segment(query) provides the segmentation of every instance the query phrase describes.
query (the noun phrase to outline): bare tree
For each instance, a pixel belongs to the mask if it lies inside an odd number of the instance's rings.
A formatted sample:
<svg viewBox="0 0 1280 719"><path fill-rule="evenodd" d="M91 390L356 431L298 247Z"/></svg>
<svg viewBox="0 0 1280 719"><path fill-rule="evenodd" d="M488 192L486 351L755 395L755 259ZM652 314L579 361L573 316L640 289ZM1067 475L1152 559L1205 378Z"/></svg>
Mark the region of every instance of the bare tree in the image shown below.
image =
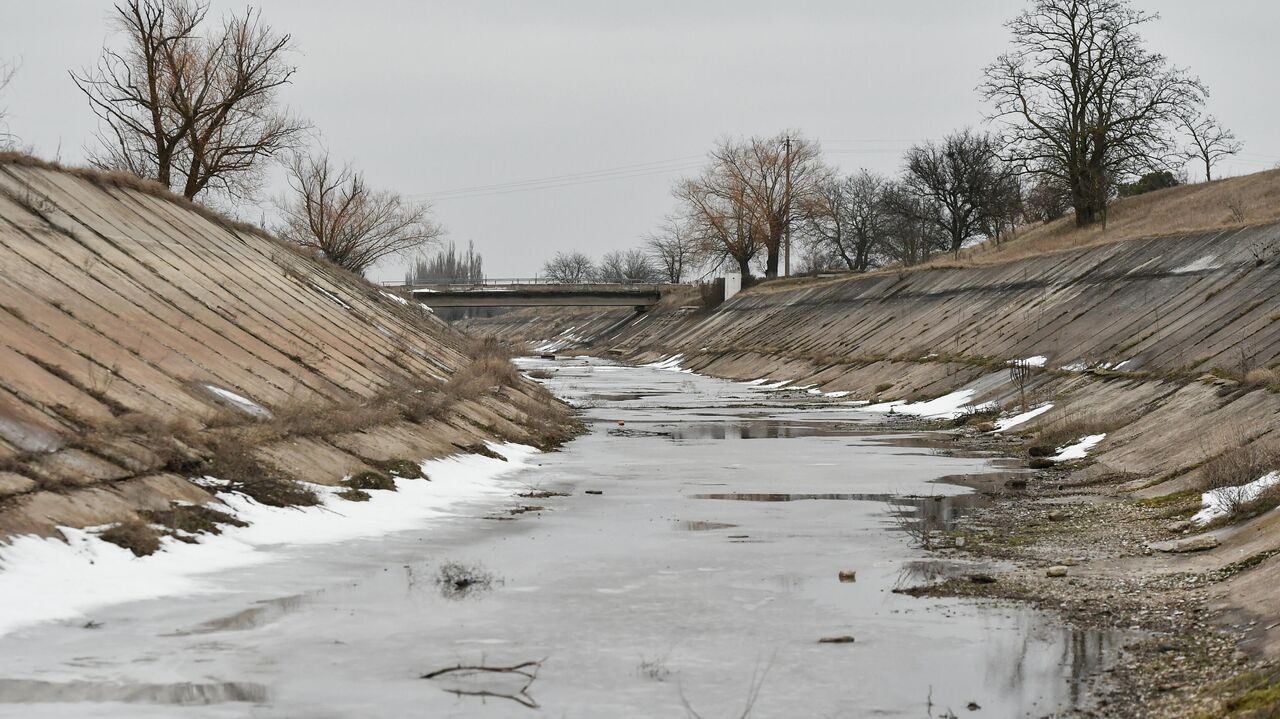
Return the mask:
<svg viewBox="0 0 1280 719"><path fill-rule="evenodd" d="M702 256L714 267L728 261L734 262L745 283L751 276L751 264L765 247L763 229L747 206L741 185L726 177L714 165L706 169L700 177L683 181L674 192L684 206L683 210Z"/></svg>
<svg viewBox="0 0 1280 719"><path fill-rule="evenodd" d="M660 276L668 282L679 283L697 262L697 244L695 234L689 223L681 219L670 217L665 218L659 229L647 236L645 241L652 261L658 269Z"/></svg>
<svg viewBox="0 0 1280 719"><path fill-rule="evenodd" d="M447 247L438 249L430 258L418 257L406 274L405 282L409 285L432 282L445 283L476 283L484 280L483 261L482 255L475 250L474 242L469 241L465 252L459 252L452 240Z"/></svg>
<svg viewBox="0 0 1280 719"><path fill-rule="evenodd" d="M1003 178L995 142L990 136L966 129L946 137L940 145L930 142L911 147L906 154L906 169L903 184L926 201L921 207L929 210L916 219L935 223L949 238L949 249L954 253L959 252L965 241L984 233L989 209L993 206L992 200Z"/></svg>
<svg viewBox="0 0 1280 719"><path fill-rule="evenodd" d="M623 259L623 275L629 283L650 283L659 282L660 274L645 251L641 249L632 249L625 253Z"/></svg>
<svg viewBox="0 0 1280 719"><path fill-rule="evenodd" d="M821 162L819 145L794 132L787 132L771 137L754 137L741 141L724 140L711 153L714 176L720 178L722 186L742 204L742 211L758 227L765 254L765 277L777 277L785 237L802 202L813 194L830 173Z"/></svg>
<svg viewBox="0 0 1280 719"><path fill-rule="evenodd" d="M883 232L888 211L884 195L888 181L882 176L864 169L840 180L828 178L803 203L801 212L811 238L822 249L808 258L810 265L825 252L838 256L848 269L861 272L870 268L874 262L876 246Z"/></svg>
<svg viewBox="0 0 1280 719"><path fill-rule="evenodd" d="M582 284L594 281L599 276L599 271L589 256L577 251L557 252L553 258L544 263L542 270L542 274L551 281L568 284Z"/></svg>
<svg viewBox="0 0 1280 719"><path fill-rule="evenodd" d="M950 245L950 237L944 230L945 225L936 219L943 212L934 200L922 197L901 182L890 182L884 190L884 201L887 211L881 245L888 255L903 265L913 265L927 261L933 253L947 249Z"/></svg>
<svg viewBox="0 0 1280 719"><path fill-rule="evenodd" d="M1059 181L1070 189L1077 225L1083 226L1105 219L1106 205L1115 182L1164 165L1176 152L1172 127L1202 101L1205 90L1199 80L1180 68L1171 67L1164 56L1149 50L1138 30L1159 16L1133 9L1127 0L1033 0L1031 7L1006 24L1012 35L1012 48L987 67L981 92L995 106L994 116L1005 122L1007 154L1020 168Z"/></svg>
<svg viewBox="0 0 1280 719"><path fill-rule="evenodd" d="M8 112L4 106L0 106L0 150L9 147L13 144L13 136L8 132L8 128L5 120ZM17 63L0 62L0 92L2 92L12 80L17 71Z"/></svg>
<svg viewBox="0 0 1280 719"><path fill-rule="evenodd" d="M648 257L643 250L630 250L625 252L621 251L614 251L607 253L602 257L598 270L599 280L606 282L637 283L655 282L657 278L657 272L650 262Z"/></svg>
<svg viewBox="0 0 1280 719"><path fill-rule="evenodd" d="M1183 155L1189 161L1198 161L1204 164L1206 182L1212 181L1212 168L1222 158L1237 154L1243 149L1243 144L1237 140L1233 132L1224 126L1212 115L1199 115L1186 115L1180 118L1183 127L1189 139L1189 144L1184 148Z"/></svg>
<svg viewBox="0 0 1280 719"><path fill-rule="evenodd" d="M603 255L598 267L598 271L599 279L604 282L625 282L624 252L620 251L610 251Z"/></svg>
<svg viewBox="0 0 1280 719"><path fill-rule="evenodd" d="M419 250L438 239L444 230L431 219L429 205L407 201L395 192L370 190L361 174L346 166L339 168L332 164L327 154L313 155L298 153L291 158L288 167L288 179L292 193L278 203L283 220L277 231L280 236L321 254L331 261L353 272L362 273L383 258Z"/></svg>
<svg viewBox="0 0 1280 719"><path fill-rule="evenodd" d="M1071 207L1070 190L1055 178L1043 176L1036 179L1027 191L1023 206L1023 218L1028 222L1040 222L1046 224L1064 216Z"/></svg>
<svg viewBox="0 0 1280 719"><path fill-rule="evenodd" d="M96 166L121 169L158 182L190 199L212 189L233 200L255 193L261 178L262 161L295 147L308 125L277 108L277 90L288 82L296 69L284 59L290 48L290 36L276 34L254 9L228 18L208 36L199 33L208 16L208 3L196 0L130 0L116 7L114 23L124 40L121 49L105 48L96 67L71 76L104 126L98 132L100 148L90 156Z"/></svg>

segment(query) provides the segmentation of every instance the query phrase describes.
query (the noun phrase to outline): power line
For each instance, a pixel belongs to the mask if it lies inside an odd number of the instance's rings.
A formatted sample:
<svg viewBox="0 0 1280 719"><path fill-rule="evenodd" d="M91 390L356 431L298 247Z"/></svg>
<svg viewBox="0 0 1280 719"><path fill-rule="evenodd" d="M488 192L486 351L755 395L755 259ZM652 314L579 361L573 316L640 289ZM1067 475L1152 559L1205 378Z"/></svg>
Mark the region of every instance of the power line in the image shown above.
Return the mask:
<svg viewBox="0 0 1280 719"><path fill-rule="evenodd" d="M641 177L675 173L700 168L701 162L633 172L551 183L534 184L527 186L506 187L505 189L446 195L425 195L427 199L438 201L475 198L569 187L602 183Z"/></svg>
<svg viewBox="0 0 1280 719"><path fill-rule="evenodd" d="M455 188L422 193L418 196L441 198L447 195L464 194L516 188L581 179L603 178L615 175L625 176L637 171L671 169L661 166L676 164L682 167L692 160L701 160L701 154L634 164L596 170L490 184Z"/></svg>

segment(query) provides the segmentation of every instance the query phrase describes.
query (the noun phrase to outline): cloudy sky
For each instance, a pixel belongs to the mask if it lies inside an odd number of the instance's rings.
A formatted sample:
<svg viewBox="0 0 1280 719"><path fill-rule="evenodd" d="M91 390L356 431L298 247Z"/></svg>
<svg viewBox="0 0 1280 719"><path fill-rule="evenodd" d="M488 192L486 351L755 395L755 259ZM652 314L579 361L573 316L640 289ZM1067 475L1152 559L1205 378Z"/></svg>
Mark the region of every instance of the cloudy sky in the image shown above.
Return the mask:
<svg viewBox="0 0 1280 719"><path fill-rule="evenodd" d="M683 174L693 173L717 138L795 129L820 142L830 163L850 171L863 167L895 173L904 147L983 120L986 109L974 90L982 70L1008 43L1002 22L1022 9L1025 0L836 0L805 2L605 0L551 1L259 0L265 19L295 40L298 72L284 97L293 110L313 120L321 141L337 157L353 162L373 184L431 201L453 240L476 243L491 277L528 276L555 250L579 249L593 255L633 245L671 209L670 187ZM1274 91L1280 4L1265 0L1222 0L1211 7L1200 0L1135 0L1163 17L1147 31L1152 46L1199 74L1212 90L1209 107L1246 142L1244 154L1223 164L1223 174L1244 174L1280 164L1280 99ZM40 156L81 161L96 123L66 71L94 63L106 38L111 5L104 0L7 0L0 29L0 59L20 60L21 70L0 98L11 132ZM241 8L244 1L213 0L215 14ZM398 266L379 268L378 278L400 277ZM255 219L265 210L247 208L242 214Z"/></svg>

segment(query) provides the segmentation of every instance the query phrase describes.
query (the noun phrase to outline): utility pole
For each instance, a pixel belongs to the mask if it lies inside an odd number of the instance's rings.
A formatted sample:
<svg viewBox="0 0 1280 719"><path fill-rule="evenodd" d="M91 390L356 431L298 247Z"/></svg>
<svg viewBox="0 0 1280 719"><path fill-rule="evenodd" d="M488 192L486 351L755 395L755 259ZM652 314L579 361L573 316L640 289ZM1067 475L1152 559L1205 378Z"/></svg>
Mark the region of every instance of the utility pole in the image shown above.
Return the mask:
<svg viewBox="0 0 1280 719"><path fill-rule="evenodd" d="M784 143L785 150L784 163L785 172L784 199L785 216L784 221L784 276L790 277L791 232L792 197L791 176L791 161L792 139L787 133Z"/></svg>

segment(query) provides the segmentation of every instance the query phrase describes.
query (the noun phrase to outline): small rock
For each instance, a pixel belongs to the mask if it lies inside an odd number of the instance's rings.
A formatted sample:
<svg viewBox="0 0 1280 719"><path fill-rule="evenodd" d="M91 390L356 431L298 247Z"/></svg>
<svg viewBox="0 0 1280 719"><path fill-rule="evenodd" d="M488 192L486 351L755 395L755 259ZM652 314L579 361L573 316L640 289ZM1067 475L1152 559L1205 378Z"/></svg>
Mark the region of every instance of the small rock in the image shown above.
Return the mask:
<svg viewBox="0 0 1280 719"><path fill-rule="evenodd" d="M856 581L856 572L853 570L841 570L838 574L839 581L843 583L850 583Z"/></svg>
<svg viewBox="0 0 1280 719"><path fill-rule="evenodd" d="M855 642L855 638L848 635L844 635L840 636L826 637L818 639L818 643L840 644L847 643L851 643Z"/></svg>
<svg viewBox="0 0 1280 719"><path fill-rule="evenodd" d="M36 482L29 478L19 474L8 472L0 472L0 497L2 497L24 493L36 488Z"/></svg>
<svg viewBox="0 0 1280 719"><path fill-rule="evenodd" d="M975 702L972 701L968 703L966 708L970 711L976 711L981 709L981 706Z"/></svg>
<svg viewBox="0 0 1280 719"><path fill-rule="evenodd" d="M625 426L625 421L621 420L618 420L617 423L618 426Z"/></svg>
<svg viewBox="0 0 1280 719"><path fill-rule="evenodd" d="M977 584L992 584L997 582L997 578L989 574L981 573L974 574L971 574L967 577L970 582Z"/></svg>
<svg viewBox="0 0 1280 719"><path fill-rule="evenodd" d="M1025 489L1027 486L1027 480L1019 478L1015 478L1006 481L1004 485L1006 488L1013 489Z"/></svg>
<svg viewBox="0 0 1280 719"><path fill-rule="evenodd" d="M1182 533L1193 526L1193 522L1190 520L1183 520L1172 523L1166 527L1170 533Z"/></svg>
<svg viewBox="0 0 1280 719"><path fill-rule="evenodd" d="M1046 574L1047 577L1063 577L1068 575L1068 567L1061 565L1053 566L1047 569Z"/></svg>
<svg viewBox="0 0 1280 719"><path fill-rule="evenodd" d="M592 495L602 495L604 491L598 490L585 490L585 494Z"/></svg>
<svg viewBox="0 0 1280 719"><path fill-rule="evenodd" d="M1064 520L1067 518L1067 514L1062 511L1053 511L1048 514L1048 519L1055 522Z"/></svg>
<svg viewBox="0 0 1280 719"><path fill-rule="evenodd" d="M1149 545L1152 550L1170 553L1183 553L1203 551L1215 548L1220 545L1220 540L1210 533L1186 538L1162 542L1156 542Z"/></svg>

